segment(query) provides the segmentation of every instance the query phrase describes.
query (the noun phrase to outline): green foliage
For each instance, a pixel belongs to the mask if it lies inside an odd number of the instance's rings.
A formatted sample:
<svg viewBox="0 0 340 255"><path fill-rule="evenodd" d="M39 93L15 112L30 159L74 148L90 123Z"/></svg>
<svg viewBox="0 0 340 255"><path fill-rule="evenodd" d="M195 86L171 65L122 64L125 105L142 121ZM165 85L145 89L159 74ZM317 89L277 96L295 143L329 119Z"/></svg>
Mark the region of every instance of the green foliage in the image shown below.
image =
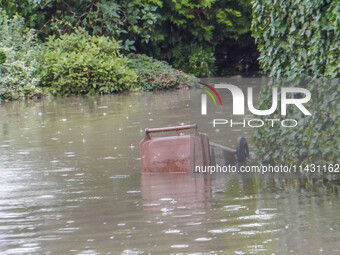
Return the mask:
<svg viewBox="0 0 340 255"><path fill-rule="evenodd" d="M74 27L81 27L85 29L92 35L104 35L110 37L117 38L122 42L123 50L135 50L134 44L137 38L141 43L148 43L153 33L153 29L159 18L157 11L158 6L161 6L161 1L153 0L146 0L128 1L120 0L116 1L102 0L92 1L94 0L70 0L66 1L52 0L0 0L0 4L11 14L17 13L25 18L27 26L37 29L42 37L55 34L57 30L60 34L74 32Z"/></svg>
<svg viewBox="0 0 340 255"><path fill-rule="evenodd" d="M261 89L259 109L269 109L272 104L272 86L279 87L303 87L308 89L311 93L312 97L308 104L305 104L306 108L312 113L312 116L304 116L296 107L288 106L286 116L281 116L279 112L281 101L278 102L279 110L270 116L256 116L257 119L272 119L294 119L298 121L298 126L294 128L286 128L282 127L276 123L273 127L264 127L256 129L253 139L256 146L256 156L261 163L290 164L304 163L309 164L317 164L334 163L338 161L340 154L340 109L339 98L340 92L339 79L294 79L290 81L273 79L268 85L264 85Z"/></svg>
<svg viewBox="0 0 340 255"><path fill-rule="evenodd" d="M84 29L76 29L75 33L61 35L57 40L54 36L49 37L41 57L41 67L42 85L48 87L52 94L57 95L85 94L102 93L112 93L134 88L137 75L127 67L128 59L119 55L119 43L104 36L90 36Z"/></svg>
<svg viewBox="0 0 340 255"><path fill-rule="evenodd" d="M262 0L260 1L253 1L253 18L252 31L261 54L259 59L261 63L261 67L268 73L270 77L325 77L332 78L339 77L340 73L340 64L339 60L340 54L340 5L339 1L333 0L322 1L318 0L313 0L309 1L305 0L276 1Z"/></svg>
<svg viewBox="0 0 340 255"><path fill-rule="evenodd" d="M128 66L138 74L138 78L137 81L138 85L141 90L150 90L161 89L178 88L190 86L195 84L198 80L191 76L186 74L181 71L174 69L168 64L165 62L156 60L152 58L145 55L135 54L129 54L128 57L130 60Z"/></svg>
<svg viewBox="0 0 340 255"><path fill-rule="evenodd" d="M0 8L4 9L10 17L16 15L20 16L24 18L24 26L36 29L40 29L43 24L45 23L47 18L48 18L49 14L48 8L52 7L52 3L57 1L53 0L0 0ZM46 8L46 10L42 9Z"/></svg>
<svg viewBox="0 0 340 255"><path fill-rule="evenodd" d="M118 42L103 36L90 36L84 29L77 29L74 33L61 35L60 38L49 37L47 41L41 57L41 63L40 74L42 78L42 84L54 95L89 94L100 93L112 93L130 90L140 89L144 90L165 89L190 85L195 81L193 77L173 68L165 62L158 61L144 55L135 54L131 54L127 57L123 57L119 52L120 47Z"/></svg>
<svg viewBox="0 0 340 255"><path fill-rule="evenodd" d="M145 52L157 58L165 59L171 63L177 68L190 72L196 75L203 76L212 75L216 73L216 55L221 59L218 61L224 63L227 58L232 54L232 48L243 43L237 42L241 37L248 46L253 44L250 35L251 7L249 0L233 1L222 1L214 0L200 1L175 0L171 1L164 1L162 8L159 8L160 18L155 28L157 37L152 37L149 45L141 45ZM239 60L243 56L239 56Z"/></svg>
<svg viewBox="0 0 340 255"><path fill-rule="evenodd" d="M58 95L109 93L120 92L125 90L146 89L144 90L161 89L188 86L194 82L194 78L174 69L167 64L142 55L130 55L129 58L123 56L118 52L121 48L119 42L104 36L91 35L82 28L72 30L76 31L69 34L61 34L58 38L51 36L47 39L44 47L38 46L34 31L25 28L23 18L16 16L11 20L1 11L0 20L0 97L11 99L27 96L40 95L42 91Z"/></svg>
<svg viewBox="0 0 340 255"><path fill-rule="evenodd" d="M54 14L52 21L53 26L58 29L60 33L71 32L75 26L85 28L91 35L104 35L110 37L117 38L121 41L123 51L137 50L134 45L137 37L142 43L147 43L150 39L154 26L160 16L156 12L157 8L156 1L143 0L133 1L113 1L101 0L97 1L87 0L82 0L80 1L70 1L66 4L63 0L61 4L55 6L55 8L59 10Z"/></svg>
<svg viewBox="0 0 340 255"><path fill-rule="evenodd" d="M252 30L260 51L260 60L262 68L273 78L288 78L292 81L289 86L305 87L311 92L312 98L307 106L313 116L307 117L295 112L288 112L286 118L299 120L298 126L293 129L275 127L257 129L254 136L254 141L257 146L257 158L264 163L272 162L285 164L302 162L307 163L336 163L340 156L340 110L339 106L340 96L340 90L339 79L326 79L339 77L340 31L339 1L334 0L320 1L314 0L310 1L306 0L274 1L262 0L253 2L253 18ZM268 86L263 86L259 100L259 106L263 109L269 109L271 105L271 94ZM288 85L282 81L274 79L270 85L280 87ZM272 119L281 119L280 115L276 113L269 117ZM305 82L295 78L304 78L313 77Z"/></svg>
<svg viewBox="0 0 340 255"><path fill-rule="evenodd" d="M37 66L38 66L36 54L39 48L36 44L36 37L34 31L25 28L23 19L18 16L14 16L13 19L9 18L4 11L0 10L0 98L11 99L16 99L20 97L36 95L42 93L38 87L39 83L39 79L36 75Z"/></svg>
<svg viewBox="0 0 340 255"><path fill-rule="evenodd" d="M212 49L208 47L195 46L191 48L189 48L184 45L176 47L172 52L174 57L174 66L181 67L181 70L199 77L205 77L212 76L216 71L216 67L215 62L216 60Z"/></svg>
<svg viewBox="0 0 340 255"><path fill-rule="evenodd" d="M17 13L25 18L27 26L37 29L40 39L44 40L48 35L69 33L74 32L74 27L81 27L85 29L92 35L102 35L115 38L121 42L121 49L124 53L134 51L165 60L181 70L187 70L200 76L216 73L216 63L222 68L239 65L245 66L251 64L247 56L252 55L257 50L253 47L254 43L250 35L251 11L250 0L212 0L198 1L176 0L163 1L157 0L139 0L135 1L119 0L115 1L109 0L17 0L0 0L0 5L8 11L11 15ZM201 54L204 58L201 62L198 58ZM191 67L186 66L191 61ZM200 54L197 49L202 49ZM208 66L209 72L205 71ZM250 49L250 53L246 52Z"/></svg>
<svg viewBox="0 0 340 255"><path fill-rule="evenodd" d="M215 61L216 60L213 52L211 48L206 48L195 46L192 50L191 54L189 56L189 69L187 72L194 74L194 75L202 77L203 76L207 77L212 75L215 74L216 70Z"/></svg>
<svg viewBox="0 0 340 255"><path fill-rule="evenodd" d="M1 64L5 63L6 59L6 56L3 50L0 50L0 64Z"/></svg>

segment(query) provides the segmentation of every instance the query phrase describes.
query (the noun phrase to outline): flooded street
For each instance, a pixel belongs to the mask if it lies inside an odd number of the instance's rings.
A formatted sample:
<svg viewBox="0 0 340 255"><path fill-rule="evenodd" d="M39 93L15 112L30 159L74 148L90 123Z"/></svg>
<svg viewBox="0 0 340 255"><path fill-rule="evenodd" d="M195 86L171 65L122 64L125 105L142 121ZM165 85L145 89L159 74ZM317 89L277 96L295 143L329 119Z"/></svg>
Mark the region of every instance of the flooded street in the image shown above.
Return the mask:
<svg viewBox="0 0 340 255"><path fill-rule="evenodd" d="M226 175L217 179L194 179L186 175L140 175L139 141L143 138L145 128L192 124L191 104L200 104L199 98L194 100L189 90L164 92L127 94L104 96L60 98L21 102L7 102L0 105L0 254L7 254L310 254L340 254L340 197L336 186L310 185L303 180L255 179L245 178L235 175ZM198 122L200 132L208 133L212 141L224 132L225 139L215 142L234 147L238 136L245 136L253 149L250 141L251 129L225 128L211 132L211 127Z"/></svg>

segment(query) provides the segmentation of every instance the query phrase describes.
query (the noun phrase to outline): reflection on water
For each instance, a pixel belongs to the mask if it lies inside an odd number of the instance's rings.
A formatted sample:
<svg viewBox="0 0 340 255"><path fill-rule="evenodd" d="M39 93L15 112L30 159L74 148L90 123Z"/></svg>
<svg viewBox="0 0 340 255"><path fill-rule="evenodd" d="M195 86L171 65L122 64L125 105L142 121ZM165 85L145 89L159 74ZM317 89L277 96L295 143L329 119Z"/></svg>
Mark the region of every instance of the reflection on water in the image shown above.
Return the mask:
<svg viewBox="0 0 340 255"><path fill-rule="evenodd" d="M138 142L142 139L144 128L172 125L190 124L189 104L193 101L188 91L172 91L168 92L80 98L47 99L39 101L2 103L0 109L0 254L142 254L205 254L338 254L340 237L340 207L338 190L320 185L310 186L302 180L295 181L244 179L238 176L222 176L218 179L195 179L186 175L140 175ZM249 130L234 131L222 130L226 133L224 141L217 141L227 145L232 142L228 133L250 136ZM206 127L201 126L200 130L207 133Z"/></svg>

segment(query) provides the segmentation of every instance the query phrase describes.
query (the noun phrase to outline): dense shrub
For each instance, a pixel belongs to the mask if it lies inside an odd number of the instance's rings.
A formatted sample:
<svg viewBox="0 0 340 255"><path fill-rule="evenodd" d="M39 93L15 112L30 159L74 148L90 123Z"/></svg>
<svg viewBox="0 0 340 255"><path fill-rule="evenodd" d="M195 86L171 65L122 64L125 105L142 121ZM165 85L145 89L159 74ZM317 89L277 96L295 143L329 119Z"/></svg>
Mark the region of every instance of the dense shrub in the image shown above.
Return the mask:
<svg viewBox="0 0 340 255"><path fill-rule="evenodd" d="M71 33L74 27L81 27L85 29L92 35L112 37L120 41L124 52L136 50L136 52L146 54L155 58L165 60L177 68L191 72L196 75L207 75L206 68L209 67L209 72L212 73L217 70L211 67L217 66L219 75L226 70L237 71L234 69L250 69L249 65L256 68L255 60L257 52L250 34L251 12L250 0L227 1L223 0L206 0L202 1L174 0L170 1L150 0L138 0L134 1L124 0L109 1L105 0L70 0L66 1L46 0L0 0L0 5L11 15L16 13L24 17L27 26L37 30L42 40L58 31L65 33ZM196 58L201 55L194 51L198 48L202 49L203 58ZM196 66L190 64L192 68L187 69L189 61L193 62L193 58ZM200 66L203 66L204 72L200 71ZM213 53L213 59L209 56Z"/></svg>
<svg viewBox="0 0 340 255"><path fill-rule="evenodd" d="M111 93L120 92L124 90L134 90L139 89L143 90L164 89L191 85L196 79L173 68L165 62L155 60L144 55L135 54L131 54L127 57L123 57L119 52L120 46L117 42L103 36L90 36L85 30L79 29L74 33L61 35L61 38L50 37L48 40L41 56L41 68L40 72L43 86L48 88L51 93L55 95L87 94L102 93Z"/></svg>
<svg viewBox="0 0 340 255"><path fill-rule="evenodd" d="M170 65L163 61L159 61L145 55L137 54L129 54L128 57L130 60L128 66L138 74L137 83L141 90L165 89L183 87L190 86L197 82L197 79L190 75L188 75L179 70L174 69Z"/></svg>
<svg viewBox="0 0 340 255"><path fill-rule="evenodd" d="M5 12L0 9L0 98L11 99L16 99L20 97L36 95L41 93L41 90L37 87L39 84L39 79L36 75L37 66L38 66L36 54L39 48L36 43L36 38L34 30L29 30L25 28L23 19L18 16L14 16L12 19L7 16Z"/></svg>
<svg viewBox="0 0 340 255"><path fill-rule="evenodd" d="M128 59L120 55L118 42L103 36L90 36L84 29L77 29L74 33L61 35L57 40L54 36L49 37L47 41L41 57L41 73L43 86L48 87L51 93L55 95L87 94L100 93L110 93L119 92L135 88L137 75L134 71L128 68Z"/></svg>
<svg viewBox="0 0 340 255"><path fill-rule="evenodd" d="M58 38L50 35L44 44L38 44L34 30L25 29L23 18L16 16L11 20L7 15L1 10L0 21L0 98L14 99L25 96L31 96L44 94L63 95L79 94L110 93L140 89L144 90L163 89L193 85L195 79L172 67L166 63L143 55L132 54L128 58L120 54L121 47L120 43L108 37L91 35L82 28L71 28L74 32L60 34Z"/></svg>
<svg viewBox="0 0 340 255"><path fill-rule="evenodd" d="M297 112L288 112L286 118L301 120L297 128L288 129L273 127L257 129L253 139L257 145L257 158L264 163L273 162L295 163L299 162L310 163L334 163L340 158L340 139L339 135L340 117L340 88L339 79L326 79L330 78L338 78L340 74L339 50L340 46L340 8L339 1L333 0L322 1L316 0L301 0L279 1L262 0L253 2L253 21L252 30L261 54L260 59L262 68L273 78L285 78L281 80L273 80L271 86L288 86L283 81L287 79L291 80L290 86L304 87L310 90L312 97L307 107L312 113L313 117L305 117ZM268 109L271 105L270 86L265 86L261 89L261 95L259 99L259 106L263 109ZM304 82L295 78L314 78ZM280 119L281 115L275 114L270 119Z"/></svg>
<svg viewBox="0 0 340 255"><path fill-rule="evenodd" d="M177 45L172 52L174 59L174 66L179 67L185 72L192 74L198 77L208 77L214 75L216 72L216 64L215 66L216 59L213 52L212 48L208 46L206 47L197 46L197 45L190 48L185 45Z"/></svg>
<svg viewBox="0 0 340 255"><path fill-rule="evenodd" d="M154 29L156 33L151 39L149 45L141 44L141 46L146 53L157 58L166 60L174 65L175 67L198 76L207 76L216 74L217 64L219 64L219 73L224 71L222 66L226 63L234 67L241 64L247 65L244 53L237 54L235 61L229 61L234 55L235 48L240 49L252 47L254 43L250 33L251 15L251 7L250 0L229 1L221 0L192 1L182 0L177 1L163 1L157 12L161 14Z"/></svg>

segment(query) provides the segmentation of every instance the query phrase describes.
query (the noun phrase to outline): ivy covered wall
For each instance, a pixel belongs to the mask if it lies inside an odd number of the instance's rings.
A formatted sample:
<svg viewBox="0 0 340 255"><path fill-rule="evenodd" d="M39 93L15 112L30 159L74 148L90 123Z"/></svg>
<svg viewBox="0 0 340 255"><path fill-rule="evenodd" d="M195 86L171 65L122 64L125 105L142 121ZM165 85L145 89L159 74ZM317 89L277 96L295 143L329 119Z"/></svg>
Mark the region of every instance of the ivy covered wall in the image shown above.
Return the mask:
<svg viewBox="0 0 340 255"><path fill-rule="evenodd" d="M282 116L277 112L269 117L273 119L287 118L300 120L297 127L288 129L277 126L258 129L254 136L254 141L257 147L257 157L259 161L266 163L272 162L281 163L337 163L340 157L340 86L339 82L340 72L340 2L336 0L291 0L283 1L261 0L252 2L253 10L252 32L260 52L260 65L273 80L269 83L262 87L259 103L259 109L270 109L272 96L271 87L293 86L306 88L311 92L312 98L306 106L313 116L304 116L301 112L290 109L286 116Z"/></svg>

